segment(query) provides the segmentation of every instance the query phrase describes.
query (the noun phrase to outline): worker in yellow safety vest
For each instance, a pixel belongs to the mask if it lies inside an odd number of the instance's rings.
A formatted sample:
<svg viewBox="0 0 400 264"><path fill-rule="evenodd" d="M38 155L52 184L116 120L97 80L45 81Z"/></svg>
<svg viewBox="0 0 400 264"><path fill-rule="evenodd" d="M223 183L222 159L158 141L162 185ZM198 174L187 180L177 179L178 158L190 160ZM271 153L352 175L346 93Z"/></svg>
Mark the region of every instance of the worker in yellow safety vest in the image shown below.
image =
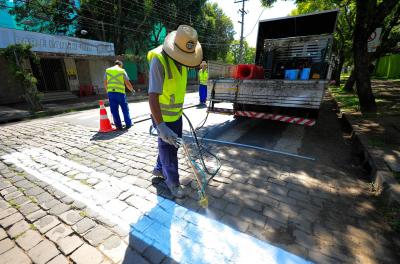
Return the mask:
<svg viewBox="0 0 400 264"><path fill-rule="evenodd" d="M104 86L108 94L111 113L112 113L115 125L117 129L121 130L123 129L121 121L119 114L119 108L120 106L124 117L125 124L125 128L128 129L132 126L132 122L130 116L128 104L126 99L125 88L125 84L131 92L133 91L133 87L126 72L123 68L123 64L120 60L116 60L113 67L107 68L105 72L104 79Z"/></svg>
<svg viewBox="0 0 400 264"><path fill-rule="evenodd" d="M187 67L197 67L202 60L203 56L202 48L198 40L198 36L196 30L189 26L185 25L180 25L177 30L172 32L167 35L163 44L147 53L147 58L150 65L149 76L149 102L154 126L158 129L158 148L159 152L156 165L153 171L154 175L163 177L168 188L173 196L179 198L184 197L184 193L179 181L177 152L178 148L177 139L182 137L182 114L187 82Z"/></svg>
<svg viewBox="0 0 400 264"><path fill-rule="evenodd" d="M200 104L205 105L207 96L207 89L208 73L207 64L205 61L201 61L203 62L200 65L200 69L198 73L199 77L199 90Z"/></svg>

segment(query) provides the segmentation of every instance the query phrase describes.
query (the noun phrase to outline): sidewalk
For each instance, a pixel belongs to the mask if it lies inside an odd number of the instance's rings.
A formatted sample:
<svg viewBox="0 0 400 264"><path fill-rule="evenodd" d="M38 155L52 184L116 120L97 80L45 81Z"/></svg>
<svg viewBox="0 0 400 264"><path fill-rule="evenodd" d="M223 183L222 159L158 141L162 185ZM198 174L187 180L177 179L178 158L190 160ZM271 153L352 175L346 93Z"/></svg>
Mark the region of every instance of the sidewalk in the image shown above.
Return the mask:
<svg viewBox="0 0 400 264"><path fill-rule="evenodd" d="M28 105L24 104L20 104L17 106L0 106L0 124L5 123L18 121L30 118L36 118L46 116L59 114L73 111L77 111L91 109L99 107L99 100L104 100L106 107L109 103L107 95L101 94L97 95L85 97L81 97L74 99L52 102L47 103L43 103L44 110L34 113L30 113ZM141 91L134 94L127 93L127 99L129 103L147 100L148 96L147 93L147 89L141 88ZM187 92L193 92L197 91L198 87L197 85L189 85L187 88Z"/></svg>
<svg viewBox="0 0 400 264"><path fill-rule="evenodd" d="M378 114L370 115L363 115L358 111L357 100L354 100L355 95L341 92L335 89L331 90L341 109L341 113L347 120L353 132L354 138L359 141L360 149L363 154L364 163L364 167L370 171L371 178L374 183L376 189L382 194L388 204L395 202L400 203L400 102L400 82L377 80L372 81L373 92L378 106Z"/></svg>

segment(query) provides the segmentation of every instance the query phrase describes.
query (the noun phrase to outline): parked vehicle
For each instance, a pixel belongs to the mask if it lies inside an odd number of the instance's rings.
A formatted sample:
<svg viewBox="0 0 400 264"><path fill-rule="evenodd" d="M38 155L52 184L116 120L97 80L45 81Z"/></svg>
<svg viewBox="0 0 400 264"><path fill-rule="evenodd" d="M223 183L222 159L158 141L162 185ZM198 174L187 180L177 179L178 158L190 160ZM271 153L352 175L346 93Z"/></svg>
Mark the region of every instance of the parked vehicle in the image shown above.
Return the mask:
<svg viewBox="0 0 400 264"><path fill-rule="evenodd" d="M268 119L291 123L311 126L315 124L318 113L330 76L332 45L338 10L333 10L317 13L259 21L255 65L229 65L213 61L209 62L208 98L211 102L208 110L212 112L232 114L239 117L246 117ZM218 107L218 103L232 103L232 108ZM260 67L263 72L260 77Z"/></svg>

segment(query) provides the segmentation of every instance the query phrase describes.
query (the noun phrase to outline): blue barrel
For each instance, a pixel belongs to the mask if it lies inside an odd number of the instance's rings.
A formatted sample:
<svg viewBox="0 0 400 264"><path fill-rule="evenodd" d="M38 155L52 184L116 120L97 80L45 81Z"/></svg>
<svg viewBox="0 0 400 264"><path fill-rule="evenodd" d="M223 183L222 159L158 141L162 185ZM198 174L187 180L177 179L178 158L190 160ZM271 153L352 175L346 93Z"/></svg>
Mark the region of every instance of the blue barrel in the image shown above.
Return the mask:
<svg viewBox="0 0 400 264"><path fill-rule="evenodd" d="M310 75L310 72L311 68L305 68L301 71L300 75L300 79L303 80L308 80Z"/></svg>

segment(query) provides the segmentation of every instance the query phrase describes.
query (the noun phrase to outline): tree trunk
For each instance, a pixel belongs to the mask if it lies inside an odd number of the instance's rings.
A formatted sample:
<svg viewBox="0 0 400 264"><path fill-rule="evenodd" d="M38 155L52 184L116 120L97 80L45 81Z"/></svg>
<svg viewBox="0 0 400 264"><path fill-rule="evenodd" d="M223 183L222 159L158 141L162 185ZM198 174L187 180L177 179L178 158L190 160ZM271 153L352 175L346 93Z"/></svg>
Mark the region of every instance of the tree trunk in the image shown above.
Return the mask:
<svg viewBox="0 0 400 264"><path fill-rule="evenodd" d="M370 1L361 0L357 0L357 15L355 25L353 44L354 60L355 68L354 70L357 87L357 92L360 104L361 112L365 113L370 112L376 112L377 109L374 96L372 92L370 77L368 69L369 63L368 46L367 46L369 34L366 28L367 22L368 16L367 18L368 10L369 6L368 5Z"/></svg>
<svg viewBox="0 0 400 264"><path fill-rule="evenodd" d="M350 92L354 92L355 77L354 70L352 70L350 75L343 89L345 91Z"/></svg>
<svg viewBox="0 0 400 264"><path fill-rule="evenodd" d="M341 74L343 67L345 58L344 57L344 52L342 51L340 51L339 56L339 61L337 65L336 66L334 74L335 73L333 80L334 78L335 82L335 86L339 87L340 85L341 78Z"/></svg>

